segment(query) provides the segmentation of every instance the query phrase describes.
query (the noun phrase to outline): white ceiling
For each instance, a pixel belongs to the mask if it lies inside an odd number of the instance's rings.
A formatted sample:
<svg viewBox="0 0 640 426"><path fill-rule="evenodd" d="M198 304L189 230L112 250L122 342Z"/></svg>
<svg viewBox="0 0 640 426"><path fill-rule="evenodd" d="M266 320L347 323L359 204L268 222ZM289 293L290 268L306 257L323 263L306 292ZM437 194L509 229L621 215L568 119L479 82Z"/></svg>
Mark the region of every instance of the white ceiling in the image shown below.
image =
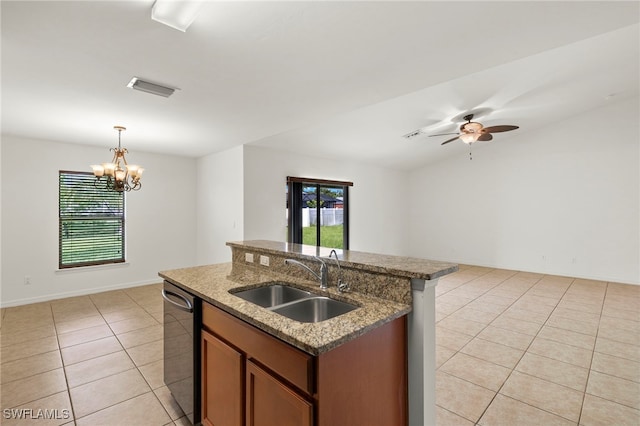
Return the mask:
<svg viewBox="0 0 640 426"><path fill-rule="evenodd" d="M638 96L640 52L640 2L540 2L361 2L206 2L186 34L150 20L152 1L1 1L2 33L2 133L55 141L111 147L118 141L113 125L127 126L122 142L128 149L197 157L248 143L327 157L353 159L406 170L465 150L461 142L440 146L444 138L421 136L406 141L401 136L421 127L428 134L455 130L467 111L485 111L480 119L485 125L517 124L520 130L496 135L493 143L505 143L515 135L620 99ZM128 89L125 85L135 76L182 89L167 99Z"/></svg>

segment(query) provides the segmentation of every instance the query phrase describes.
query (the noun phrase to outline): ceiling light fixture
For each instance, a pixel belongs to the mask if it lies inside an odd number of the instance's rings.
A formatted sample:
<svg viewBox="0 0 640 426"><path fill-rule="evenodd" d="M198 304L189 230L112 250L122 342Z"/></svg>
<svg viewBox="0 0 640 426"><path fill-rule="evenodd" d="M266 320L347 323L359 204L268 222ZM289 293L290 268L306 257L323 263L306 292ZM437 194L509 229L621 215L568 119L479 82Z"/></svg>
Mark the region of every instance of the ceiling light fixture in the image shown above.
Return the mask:
<svg viewBox="0 0 640 426"><path fill-rule="evenodd" d="M459 137L464 143L469 144L473 143L477 141L481 134L481 133L468 132L466 133L462 133Z"/></svg>
<svg viewBox="0 0 640 426"><path fill-rule="evenodd" d="M142 80L137 77L133 77L127 85L127 87L137 90L153 94L164 97L168 97L172 95L177 89L172 87L164 86L154 83L147 81Z"/></svg>
<svg viewBox="0 0 640 426"><path fill-rule="evenodd" d="M472 122L474 115L472 114L466 114L463 118L468 121L460 126L460 133L448 133L432 135L433 136L456 135L456 136L441 143L442 146L458 139L462 140L465 144L471 144L477 141L491 141L493 138L492 134L510 131L518 129L518 126L510 125L500 125L485 127L480 122Z"/></svg>
<svg viewBox="0 0 640 426"><path fill-rule="evenodd" d="M469 144L476 142L482 134L483 125L479 123L470 121L461 126L461 133L459 137L464 143Z"/></svg>
<svg viewBox="0 0 640 426"><path fill-rule="evenodd" d="M186 32L187 28L193 23L203 2L202 1L180 0L156 0L152 7L151 18L156 21L183 32Z"/></svg>
<svg viewBox="0 0 640 426"><path fill-rule="evenodd" d="M109 149L115 153L110 163L103 163L100 165L91 165L96 179L95 183L96 187L104 185L104 189L119 192L137 190L141 189L141 184L140 179L144 169L138 165L128 165L124 154L129 152L125 149L121 148L121 132L127 128L120 126L113 126L118 132L118 147Z"/></svg>

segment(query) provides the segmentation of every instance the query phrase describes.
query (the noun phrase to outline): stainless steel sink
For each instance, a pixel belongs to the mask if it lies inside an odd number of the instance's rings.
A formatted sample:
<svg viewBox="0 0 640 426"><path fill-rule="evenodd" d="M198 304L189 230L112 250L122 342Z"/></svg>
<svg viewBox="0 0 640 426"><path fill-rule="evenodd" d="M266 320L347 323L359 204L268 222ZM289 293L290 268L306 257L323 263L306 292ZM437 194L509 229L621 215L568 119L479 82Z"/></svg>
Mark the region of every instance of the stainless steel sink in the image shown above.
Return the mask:
<svg viewBox="0 0 640 426"><path fill-rule="evenodd" d="M245 300L263 307L268 308L279 305L306 298L311 297L312 293L292 287L277 283L275 283L270 285L242 291L233 294Z"/></svg>
<svg viewBox="0 0 640 426"><path fill-rule="evenodd" d="M349 312L357 308L357 306L347 303L321 296L316 296L294 302L278 307L272 309L272 311L291 319L301 322L314 323L323 321Z"/></svg>
<svg viewBox="0 0 640 426"><path fill-rule="evenodd" d="M272 283L265 286L237 292L232 292L232 294L245 300L270 310L291 319L301 322L314 323L330 319L356 309L358 306L319 295L280 283Z"/></svg>

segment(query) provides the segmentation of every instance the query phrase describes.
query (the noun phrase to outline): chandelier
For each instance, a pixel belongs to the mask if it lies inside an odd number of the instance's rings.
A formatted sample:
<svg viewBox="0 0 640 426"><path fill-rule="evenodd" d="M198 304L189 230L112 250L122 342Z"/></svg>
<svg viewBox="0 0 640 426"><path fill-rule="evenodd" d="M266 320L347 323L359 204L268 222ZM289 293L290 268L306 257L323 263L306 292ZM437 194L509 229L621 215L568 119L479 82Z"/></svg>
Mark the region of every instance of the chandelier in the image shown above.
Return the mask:
<svg viewBox="0 0 640 426"><path fill-rule="evenodd" d="M120 126L113 126L118 132L118 147L109 149L115 153L110 163L103 163L100 165L91 165L96 179L94 183L96 187L103 186L105 189L118 192L137 190L141 189L141 184L140 179L144 169L138 165L129 165L124 155L129 152L125 149L121 148L121 133L127 128Z"/></svg>

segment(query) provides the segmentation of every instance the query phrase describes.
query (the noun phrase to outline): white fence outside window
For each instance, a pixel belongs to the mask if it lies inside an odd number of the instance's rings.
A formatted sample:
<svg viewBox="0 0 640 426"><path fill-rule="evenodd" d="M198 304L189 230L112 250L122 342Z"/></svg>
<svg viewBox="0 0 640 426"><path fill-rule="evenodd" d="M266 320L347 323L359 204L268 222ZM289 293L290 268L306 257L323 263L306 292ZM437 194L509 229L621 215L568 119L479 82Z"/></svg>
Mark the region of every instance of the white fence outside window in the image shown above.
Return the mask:
<svg viewBox="0 0 640 426"><path fill-rule="evenodd" d="M344 209L340 208L320 208L320 226L334 226L343 224L344 218ZM316 209L306 208L302 208L302 226L304 227L315 226L317 220L316 213Z"/></svg>

